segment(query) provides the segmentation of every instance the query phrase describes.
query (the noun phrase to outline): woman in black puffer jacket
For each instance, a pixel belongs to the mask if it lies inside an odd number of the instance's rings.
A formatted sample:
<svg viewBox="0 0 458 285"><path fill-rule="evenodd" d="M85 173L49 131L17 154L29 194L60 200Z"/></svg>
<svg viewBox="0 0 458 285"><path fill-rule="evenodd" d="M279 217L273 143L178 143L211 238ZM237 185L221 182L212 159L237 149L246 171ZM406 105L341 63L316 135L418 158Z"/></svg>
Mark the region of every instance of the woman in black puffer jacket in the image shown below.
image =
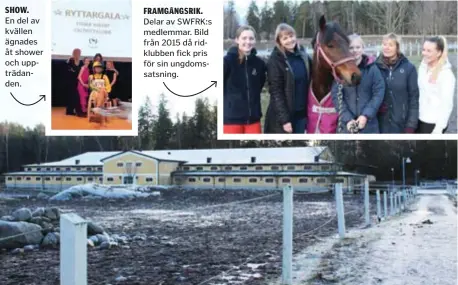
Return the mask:
<svg viewBox="0 0 458 285"><path fill-rule="evenodd" d="M280 24L277 28L275 37L277 46L274 49L267 64L267 69L270 97L270 101L266 116L264 128L266 133L305 133L307 122L307 98L310 81L311 59L306 53L303 47L298 44L295 31L292 27L286 24Z"/></svg>
<svg viewBox="0 0 458 285"><path fill-rule="evenodd" d="M252 134L261 133L261 125L260 121L262 116L261 105L261 93L266 80L266 66L263 60L257 56L254 46L256 39L256 34L254 29L249 26L241 26L236 33L236 40L237 46L231 47L224 58L224 134L235 134L250 133Z"/></svg>

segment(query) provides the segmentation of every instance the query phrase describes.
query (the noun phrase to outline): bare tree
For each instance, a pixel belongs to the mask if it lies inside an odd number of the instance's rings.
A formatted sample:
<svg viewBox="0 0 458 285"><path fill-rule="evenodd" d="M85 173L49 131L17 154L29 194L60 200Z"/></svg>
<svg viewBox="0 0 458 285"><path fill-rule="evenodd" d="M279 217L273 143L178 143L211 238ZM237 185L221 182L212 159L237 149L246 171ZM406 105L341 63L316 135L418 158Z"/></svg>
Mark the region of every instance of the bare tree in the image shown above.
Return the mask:
<svg viewBox="0 0 458 285"><path fill-rule="evenodd" d="M397 33L401 33L402 31L409 2L399 1L400 2L388 1L382 2L371 2L368 11L367 9L367 14L371 20L375 23L382 33L387 33L392 32Z"/></svg>

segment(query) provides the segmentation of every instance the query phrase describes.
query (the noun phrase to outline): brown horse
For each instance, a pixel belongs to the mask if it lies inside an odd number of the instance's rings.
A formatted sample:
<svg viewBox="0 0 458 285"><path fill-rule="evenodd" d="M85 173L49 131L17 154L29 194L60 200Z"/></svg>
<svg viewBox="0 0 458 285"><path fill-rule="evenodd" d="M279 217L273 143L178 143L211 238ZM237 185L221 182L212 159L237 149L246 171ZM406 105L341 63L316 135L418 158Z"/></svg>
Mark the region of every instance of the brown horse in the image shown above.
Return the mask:
<svg viewBox="0 0 458 285"><path fill-rule="evenodd" d="M326 22L324 15L319 18L319 29L312 41L312 45L314 49L312 64L312 82L308 100L308 122L307 133L336 133L338 117L330 94L333 82L336 81L342 85L358 85L361 80L361 73L355 62L354 58L350 52L349 47L349 39L336 22Z"/></svg>

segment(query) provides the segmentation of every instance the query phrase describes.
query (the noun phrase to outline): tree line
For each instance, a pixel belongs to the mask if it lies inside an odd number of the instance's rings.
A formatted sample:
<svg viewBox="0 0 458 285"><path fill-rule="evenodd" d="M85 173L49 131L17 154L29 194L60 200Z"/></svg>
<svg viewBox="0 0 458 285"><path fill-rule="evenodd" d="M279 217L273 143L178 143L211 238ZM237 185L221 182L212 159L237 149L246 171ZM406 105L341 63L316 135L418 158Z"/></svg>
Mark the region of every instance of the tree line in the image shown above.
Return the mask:
<svg viewBox="0 0 458 285"><path fill-rule="evenodd" d="M378 180L391 180L391 168L393 168L395 179L401 180L401 165L402 157L410 157L413 162L406 167L407 181L413 181L414 171L418 169L423 179L456 178L457 168L457 141L362 141L358 140L344 141L322 141L318 140L300 141L239 141L217 140L217 110L216 105L205 98L197 98L192 115L178 114L172 119L165 96L161 95L158 105L154 109L148 97L139 110L139 131L138 136L126 136L110 137L106 136L82 137L59 137L45 136L45 128L42 124L32 128L9 122L0 123L0 173L19 171L22 165L58 161L89 151L157 150L172 149L198 149L255 147L310 146L329 146L337 161L344 164L347 170L374 174Z"/></svg>
<svg viewBox="0 0 458 285"><path fill-rule="evenodd" d="M252 0L246 15L238 15L235 6L234 0L229 0L224 10L224 39L234 39L236 30L240 24L240 18L257 30L259 39L272 39L275 28L279 23L287 23L294 27L299 38L312 38L318 29L318 21L320 16L324 14L327 19L337 21L344 30L364 35L378 35L392 32L403 35L457 35L457 1L328 1L324 2L294 1L277 1L272 4L266 1L262 7L258 7L255 1Z"/></svg>

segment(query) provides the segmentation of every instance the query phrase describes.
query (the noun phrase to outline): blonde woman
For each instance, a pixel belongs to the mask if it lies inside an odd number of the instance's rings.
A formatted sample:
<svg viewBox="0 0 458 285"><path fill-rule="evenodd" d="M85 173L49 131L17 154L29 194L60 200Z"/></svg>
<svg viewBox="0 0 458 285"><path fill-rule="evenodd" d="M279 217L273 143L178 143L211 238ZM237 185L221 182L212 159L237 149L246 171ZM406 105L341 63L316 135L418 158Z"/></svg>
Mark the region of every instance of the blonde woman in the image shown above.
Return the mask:
<svg viewBox="0 0 458 285"><path fill-rule="evenodd" d="M418 76L415 66L402 54L400 47L401 43L397 35L391 33L383 37L382 44L382 52L375 62L380 71L385 82L385 96L378 115L380 130L381 133L388 133L392 134L403 133L414 133L418 126L419 106L419 99Z"/></svg>
<svg viewBox="0 0 458 285"><path fill-rule="evenodd" d="M94 101L97 108L103 107L104 103L108 100L108 95L111 91L111 84L107 76L108 75L103 74L104 68L103 70L103 65L99 62L94 62L92 67L94 72L95 73L89 76L89 85L91 89L91 93L89 97L89 102Z"/></svg>
<svg viewBox="0 0 458 285"><path fill-rule="evenodd" d="M361 72L361 83L357 86L347 86L342 88L343 98L342 104L339 104L337 93L338 93L338 84L334 81L331 93L334 104L341 117L339 118L346 128L342 128L342 133L349 133L353 126L356 125L358 129L358 133L379 133L379 126L377 118L377 112L383 100L385 93L385 85L381 74L374 62L375 58L369 56L364 53L364 43L362 39L359 35L354 34L349 36L350 42L350 51L355 58L356 63ZM342 107L342 112L338 109Z"/></svg>
<svg viewBox="0 0 458 285"><path fill-rule="evenodd" d="M423 47L423 59L419 69L419 76L418 81L420 92L420 101L419 126L416 133L427 133L440 134L444 133L447 128L448 122L454 105L455 85L456 80L452 71L452 67L448 60L447 52L448 48L446 39L443 37L432 37L425 41Z"/></svg>
<svg viewBox="0 0 458 285"><path fill-rule="evenodd" d="M269 88L270 100L266 115L265 124L265 133L305 133L307 122L307 94L309 89L310 81L311 58L306 53L304 48L298 43L295 30L289 25L282 23L276 27L275 37L276 45L270 56L267 65L267 75Z"/></svg>
<svg viewBox="0 0 458 285"><path fill-rule="evenodd" d="M264 61L256 55L257 52L255 48L256 38L256 31L250 26L240 26L236 32L235 45L229 49L224 59L224 124L224 134L257 134L261 133L261 125L260 121L262 116L261 105L261 94L266 78L266 69Z"/></svg>

